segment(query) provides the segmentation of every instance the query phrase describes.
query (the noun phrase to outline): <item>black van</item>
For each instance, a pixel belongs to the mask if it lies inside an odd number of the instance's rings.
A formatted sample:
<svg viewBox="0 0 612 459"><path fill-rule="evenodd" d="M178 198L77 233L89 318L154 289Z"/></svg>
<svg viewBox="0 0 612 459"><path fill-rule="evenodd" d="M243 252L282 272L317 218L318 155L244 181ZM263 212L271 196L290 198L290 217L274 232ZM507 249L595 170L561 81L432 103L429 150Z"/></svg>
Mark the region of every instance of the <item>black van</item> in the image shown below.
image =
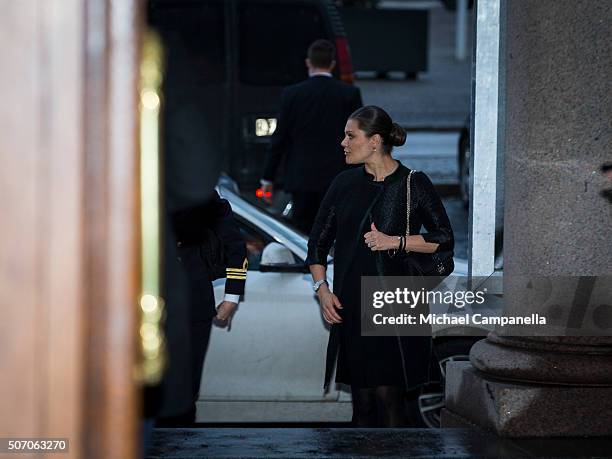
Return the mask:
<svg viewBox="0 0 612 459"><path fill-rule="evenodd" d="M171 59L181 60L188 70L183 77L186 82L179 85L196 85L207 113L206 120L218 135L216 148L223 150L223 167L244 191L257 188L262 171L266 148L270 137L275 128L281 88L308 78L304 61L308 45L317 38L326 38L335 43L337 50L335 77L348 82L353 82L353 72L348 43L338 11L331 0L149 0L149 22L165 36L175 37L164 40Z"/></svg>

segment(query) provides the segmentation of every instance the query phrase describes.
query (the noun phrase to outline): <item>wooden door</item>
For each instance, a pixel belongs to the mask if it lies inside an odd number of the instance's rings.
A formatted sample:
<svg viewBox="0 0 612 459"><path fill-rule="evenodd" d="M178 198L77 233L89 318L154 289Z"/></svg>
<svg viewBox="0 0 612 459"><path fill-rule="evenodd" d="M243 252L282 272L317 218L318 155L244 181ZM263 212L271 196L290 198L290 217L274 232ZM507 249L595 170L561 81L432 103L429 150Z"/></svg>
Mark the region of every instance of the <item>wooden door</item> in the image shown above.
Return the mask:
<svg viewBox="0 0 612 459"><path fill-rule="evenodd" d="M134 458L138 450L138 389L133 376L137 355L137 300L140 292L139 265L138 141L137 89L140 36L143 1L129 0L0 0L0 90L3 96L0 106L0 395L0 437L68 437L71 457Z"/></svg>

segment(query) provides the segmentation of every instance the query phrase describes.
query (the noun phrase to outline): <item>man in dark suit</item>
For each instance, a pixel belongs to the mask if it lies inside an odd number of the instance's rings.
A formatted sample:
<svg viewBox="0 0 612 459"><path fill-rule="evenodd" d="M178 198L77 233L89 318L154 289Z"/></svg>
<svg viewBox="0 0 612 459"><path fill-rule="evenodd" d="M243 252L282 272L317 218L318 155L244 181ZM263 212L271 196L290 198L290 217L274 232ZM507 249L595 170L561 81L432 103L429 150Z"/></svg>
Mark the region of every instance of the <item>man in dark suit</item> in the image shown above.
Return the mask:
<svg viewBox="0 0 612 459"><path fill-rule="evenodd" d="M362 106L361 92L358 88L334 79L331 72L335 66L335 47L330 41L320 39L309 46L306 62L310 79L285 88L282 93L277 125L268 150L261 183L264 191L271 191L281 159L285 156L284 189L292 194L292 221L295 226L308 234L312 226L321 201L332 179L346 167L343 150L340 144L344 135L344 128L349 115Z"/></svg>

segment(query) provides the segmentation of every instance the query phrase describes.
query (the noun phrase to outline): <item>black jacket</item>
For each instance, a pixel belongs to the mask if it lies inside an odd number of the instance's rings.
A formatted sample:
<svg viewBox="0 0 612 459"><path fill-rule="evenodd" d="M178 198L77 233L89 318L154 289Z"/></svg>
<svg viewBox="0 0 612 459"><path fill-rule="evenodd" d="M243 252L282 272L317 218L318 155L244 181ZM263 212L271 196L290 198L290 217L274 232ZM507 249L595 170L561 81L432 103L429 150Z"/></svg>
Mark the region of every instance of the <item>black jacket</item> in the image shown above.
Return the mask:
<svg viewBox="0 0 612 459"><path fill-rule="evenodd" d="M374 182L372 176L366 172L364 166L343 172L334 180L321 205L309 239L307 264L326 264L327 256L334 242L334 288L336 295L344 289L343 278L355 252L355 245L363 242L362 235L369 227L371 220L375 222L378 230L389 235L400 235L406 233L406 179L410 170L400 164L399 168L382 182ZM421 234L426 242L439 243L438 251L452 251L454 247L454 239L450 222L442 203L430 180L424 172L416 172L412 177L410 235ZM381 256L379 275L404 275L404 267L400 257L392 258Z"/></svg>
<svg viewBox="0 0 612 459"><path fill-rule="evenodd" d="M389 235L402 235L406 233L406 179L410 170L401 165L382 182L375 182L372 175L368 174L363 166L340 173L331 185L320 207L309 239L307 264L325 264L330 249L334 244L334 276L333 291L343 305L346 290L360 289L360 278L346 278L353 263L358 244L363 244L363 234L369 230L370 224L374 222L378 230ZM429 178L422 171L412 175L410 235L421 234L426 242L439 243L438 251L452 251L455 245L451 225L442 203ZM429 381L429 362L431 339L426 337L402 337L401 342L407 349L412 348L404 364L409 370L406 375L406 388L412 388ZM391 258L384 252L376 252L376 273L380 276L401 276L406 274L401 256ZM325 386L329 384L339 345L339 325L332 325L328 348ZM360 305L351 305L356 309Z"/></svg>
<svg viewBox="0 0 612 459"><path fill-rule="evenodd" d="M340 144L343 138L345 125L349 115L362 106L361 92L358 88L326 76L313 76L303 82L287 87L282 92L276 130L272 137L267 154L263 178L270 181L275 180L278 167L284 155L285 160L284 187L286 191L325 191L335 176L346 168L343 150Z"/></svg>

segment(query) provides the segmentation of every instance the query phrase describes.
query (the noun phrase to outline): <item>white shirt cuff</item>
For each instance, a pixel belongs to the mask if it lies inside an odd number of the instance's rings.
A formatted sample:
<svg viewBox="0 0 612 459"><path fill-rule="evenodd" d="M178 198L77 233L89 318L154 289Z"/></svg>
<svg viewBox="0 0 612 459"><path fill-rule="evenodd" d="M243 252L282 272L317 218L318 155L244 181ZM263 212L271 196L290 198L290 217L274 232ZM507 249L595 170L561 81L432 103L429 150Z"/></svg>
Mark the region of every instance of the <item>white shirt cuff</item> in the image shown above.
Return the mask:
<svg viewBox="0 0 612 459"><path fill-rule="evenodd" d="M226 293L224 297L224 301L234 302L234 303L238 304L240 300L240 295L232 294L228 294Z"/></svg>

